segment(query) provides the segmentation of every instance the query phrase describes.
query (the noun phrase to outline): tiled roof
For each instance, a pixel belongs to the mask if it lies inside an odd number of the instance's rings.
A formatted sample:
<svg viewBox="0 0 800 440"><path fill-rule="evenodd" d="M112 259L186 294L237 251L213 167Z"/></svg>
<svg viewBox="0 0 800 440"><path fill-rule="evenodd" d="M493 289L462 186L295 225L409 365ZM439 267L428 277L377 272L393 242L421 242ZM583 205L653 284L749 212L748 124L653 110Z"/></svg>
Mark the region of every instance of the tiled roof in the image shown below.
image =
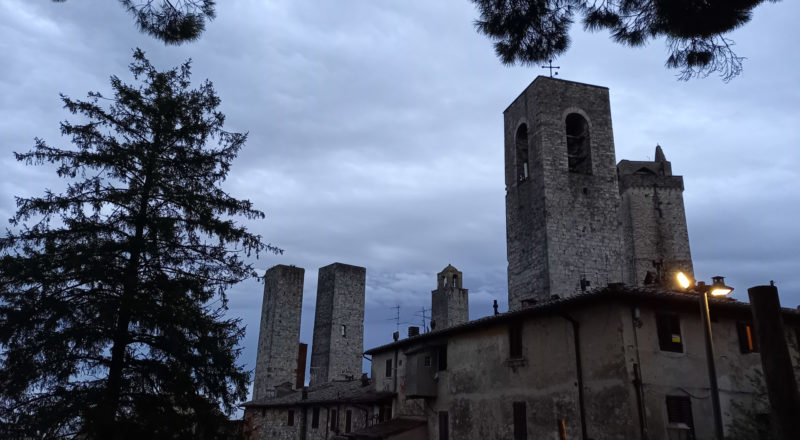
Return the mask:
<svg viewBox="0 0 800 440"><path fill-rule="evenodd" d="M352 380L348 381L335 381L316 386L312 388L306 388L307 394L304 400L302 390L297 390L285 395L247 402L241 406L248 407L274 407L297 406L335 402L348 403L370 403L393 397L394 393L388 392L376 392L372 384L363 385L361 380Z"/></svg>
<svg viewBox="0 0 800 440"><path fill-rule="evenodd" d="M573 308L580 307L600 301L614 300L669 303L676 305L684 305L697 304L699 294L652 287L632 287L619 284L613 284L608 286L565 298L556 298L539 302L519 310L481 318L464 323L460 325L432 331L373 348L364 352L369 355L383 352L387 350L400 348L420 342L458 333L472 329L499 324L522 317L563 312ZM735 310L750 313L750 304L738 301L731 298L715 298L709 296L709 308L713 310ZM796 322L800 322L800 312L794 309L782 308L784 319L789 318Z"/></svg>

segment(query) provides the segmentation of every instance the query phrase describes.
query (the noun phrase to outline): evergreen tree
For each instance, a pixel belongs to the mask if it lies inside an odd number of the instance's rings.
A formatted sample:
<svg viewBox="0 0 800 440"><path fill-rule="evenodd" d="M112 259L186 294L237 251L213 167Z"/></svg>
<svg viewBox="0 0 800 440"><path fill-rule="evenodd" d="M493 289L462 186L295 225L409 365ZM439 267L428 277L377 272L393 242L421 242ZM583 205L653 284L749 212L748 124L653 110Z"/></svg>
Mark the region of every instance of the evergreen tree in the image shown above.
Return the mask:
<svg viewBox="0 0 800 440"><path fill-rule="evenodd" d="M564 53L569 45L569 29L576 15L582 16L584 28L592 31L608 29L615 42L632 46L640 46L655 38L665 38L670 54L666 62L666 67L680 69L680 79L685 80L718 72L725 82L741 73L743 59L732 50L733 42L724 35L749 21L754 8L766 0L550 0L472 0L479 8L480 18L476 23L478 30L495 41L495 50L503 63L537 64Z"/></svg>
<svg viewBox="0 0 800 440"><path fill-rule="evenodd" d="M66 109L81 118L82 124L61 123L62 134L71 137L75 149L57 149L37 138L33 151L15 155L27 164L56 163L58 176L70 180L62 194L46 191L42 197L17 198L18 209L5 236L0 239L0 438L174 439L216 438L236 403L246 397L249 375L237 361L239 343L244 331L239 320L225 318L227 288L255 273L243 259L252 253L281 251L232 221L238 215L252 220L265 217L247 201L235 199L219 188L247 135L223 131L224 115L216 110L220 102L209 81L191 90L189 62L168 71L157 71L137 48L130 68L139 85L129 85L112 75L113 99L91 91L86 102L61 96Z"/></svg>
<svg viewBox="0 0 800 440"><path fill-rule="evenodd" d="M118 0L135 18L136 23L141 31L169 44L179 44L197 39L205 29L205 21L215 18L215 0ZM67 0L52 0L56 2L64 2Z"/></svg>

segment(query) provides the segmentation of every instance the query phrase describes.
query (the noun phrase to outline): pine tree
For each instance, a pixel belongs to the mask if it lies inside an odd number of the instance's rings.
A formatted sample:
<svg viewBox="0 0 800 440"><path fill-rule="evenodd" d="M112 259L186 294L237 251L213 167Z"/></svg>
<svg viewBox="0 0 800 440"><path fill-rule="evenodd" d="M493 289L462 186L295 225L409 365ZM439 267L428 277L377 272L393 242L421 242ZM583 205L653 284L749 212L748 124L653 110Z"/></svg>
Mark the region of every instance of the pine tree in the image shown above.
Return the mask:
<svg viewBox="0 0 800 440"><path fill-rule="evenodd" d="M219 188L247 135L223 131L224 115L216 110L220 102L209 81L191 90L189 62L168 71L157 71L137 48L130 69L139 85L129 85L112 75L113 99L91 91L86 102L61 96L66 109L81 118L83 124L61 123L61 134L70 137L75 149L57 149L37 138L33 151L15 155L27 164L56 163L58 176L69 180L63 193L48 191L41 197L17 198L18 209L0 243L0 438L178 439L216 438L237 402L245 398L249 375L237 361L243 329L239 320L226 318L226 288L255 274L245 258L252 254L280 251L233 221L236 216L256 220L265 216L247 201L235 199Z"/></svg>
<svg viewBox="0 0 800 440"><path fill-rule="evenodd" d="M495 41L495 51L503 63L539 64L564 53L569 46L569 30L576 16L582 16L584 29L594 31L608 29L615 42L631 46L640 46L652 39L665 38L670 55L665 63L668 68L680 69L680 79L685 80L695 77L704 77L716 71L726 82L741 73L743 59L732 50L733 42L725 34L747 23L751 19L753 9L766 0L610 0L602 1L580 0L470 0L478 6L480 18L476 23L478 30Z"/></svg>
<svg viewBox="0 0 800 440"><path fill-rule="evenodd" d="M148 34L168 44L179 44L197 39L205 29L205 22L215 18L215 0L118 0L134 17L141 32ZM56 2L64 2L67 0L52 0Z"/></svg>

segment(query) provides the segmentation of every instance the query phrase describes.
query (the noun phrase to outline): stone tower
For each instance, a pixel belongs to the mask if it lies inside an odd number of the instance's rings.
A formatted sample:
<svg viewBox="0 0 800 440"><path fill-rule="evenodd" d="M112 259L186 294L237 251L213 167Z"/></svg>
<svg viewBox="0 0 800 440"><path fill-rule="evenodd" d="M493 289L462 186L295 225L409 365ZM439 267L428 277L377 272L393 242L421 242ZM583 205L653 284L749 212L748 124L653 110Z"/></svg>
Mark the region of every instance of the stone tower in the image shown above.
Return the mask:
<svg viewBox="0 0 800 440"><path fill-rule="evenodd" d="M437 275L438 282L437 289L432 291L431 324L432 330L456 326L469 321L468 289L462 289L462 273L450 264Z"/></svg>
<svg viewBox="0 0 800 440"><path fill-rule="evenodd" d="M621 160L617 166L621 199L620 211L624 243L626 270L626 283L635 286L660 283L672 283L677 271L682 271L693 278L693 269L683 199L683 177L672 175L671 163L666 158L660 146L656 146L655 161L635 161Z"/></svg>
<svg viewBox="0 0 800 440"><path fill-rule="evenodd" d="M360 377L362 370L364 311L365 299L365 268L339 263L334 263L319 269L318 285L311 360L310 371L310 386L317 385L334 380L341 380Z"/></svg>
<svg viewBox="0 0 800 440"><path fill-rule="evenodd" d="M274 397L275 387L288 382L295 385L297 376L299 343L304 275L304 269L292 266L278 265L268 269L264 277L265 283L260 330L259 334L253 396L254 401L269 397Z"/></svg>
<svg viewBox="0 0 800 440"><path fill-rule="evenodd" d="M608 88L539 76L528 87L504 112L507 243L509 293L509 310L519 309L525 300L547 300L553 295L565 297L587 289L622 281L622 247L618 213L619 197Z"/></svg>

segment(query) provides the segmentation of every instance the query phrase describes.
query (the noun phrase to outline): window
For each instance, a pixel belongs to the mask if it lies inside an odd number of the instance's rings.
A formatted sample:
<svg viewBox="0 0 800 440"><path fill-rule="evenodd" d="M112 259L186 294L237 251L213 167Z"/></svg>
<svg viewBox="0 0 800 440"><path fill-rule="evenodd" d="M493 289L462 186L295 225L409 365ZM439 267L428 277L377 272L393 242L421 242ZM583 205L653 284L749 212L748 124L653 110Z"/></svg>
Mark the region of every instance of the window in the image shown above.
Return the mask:
<svg viewBox="0 0 800 440"><path fill-rule="evenodd" d="M514 440L527 440L527 429L526 406L526 402L513 402L513 413L514 435Z"/></svg>
<svg viewBox="0 0 800 440"><path fill-rule="evenodd" d="M687 396L666 396L666 400L668 427L668 438L673 439L682 439L693 440L695 437L690 398Z"/></svg>
<svg viewBox="0 0 800 440"><path fill-rule="evenodd" d="M587 174L591 174L590 138L589 127L588 123L584 117L576 113L567 115L565 123L567 146L568 166L569 172Z"/></svg>
<svg viewBox="0 0 800 440"><path fill-rule="evenodd" d="M516 166L517 182L525 182L529 177L529 150L527 126L523 123L517 130L515 142L516 158Z"/></svg>
<svg viewBox="0 0 800 440"><path fill-rule="evenodd" d="M679 316L677 314L667 313L658 313L656 316L657 330L660 350L674 352L683 352L682 337L681 337Z"/></svg>
<svg viewBox="0 0 800 440"><path fill-rule="evenodd" d="M445 371L447 368L447 345L443 345L438 347L437 354L438 363L437 367L438 371Z"/></svg>
<svg viewBox="0 0 800 440"><path fill-rule="evenodd" d="M392 375L392 363L393 359L391 358L389 359L387 359L385 365L385 377L391 377Z"/></svg>
<svg viewBox="0 0 800 440"><path fill-rule="evenodd" d="M351 432L352 422L352 411L347 409L346 413L345 428L345 433L347 433Z"/></svg>
<svg viewBox="0 0 800 440"><path fill-rule="evenodd" d="M346 337L346 325L341 325L340 329L341 335L342 337Z"/></svg>
<svg viewBox="0 0 800 440"><path fill-rule="evenodd" d="M312 415L311 428L316 430L319 426L319 420L320 408L318 407L313 407L312 411Z"/></svg>
<svg viewBox="0 0 800 440"><path fill-rule="evenodd" d="M337 416L337 412L334 408L329 411L330 421L330 429L332 430L336 430L338 426Z"/></svg>
<svg viewBox="0 0 800 440"><path fill-rule="evenodd" d="M293 426L294 424L294 410L288 410L288 416L287 425L289 426Z"/></svg>
<svg viewBox="0 0 800 440"><path fill-rule="evenodd" d="M431 365L431 355L430 357L429 355L424 357L424 366L426 367L430 367Z"/></svg>
<svg viewBox="0 0 800 440"><path fill-rule="evenodd" d="M739 338L739 344L741 353L754 353L759 351L754 328L752 324L744 322L739 322L737 325L737 330Z"/></svg>
<svg viewBox="0 0 800 440"><path fill-rule="evenodd" d="M449 415L447 411L441 411L438 413L439 419L439 440L449 440Z"/></svg>
<svg viewBox="0 0 800 440"><path fill-rule="evenodd" d="M523 358L522 341L522 323L512 323L509 327L509 358Z"/></svg>

